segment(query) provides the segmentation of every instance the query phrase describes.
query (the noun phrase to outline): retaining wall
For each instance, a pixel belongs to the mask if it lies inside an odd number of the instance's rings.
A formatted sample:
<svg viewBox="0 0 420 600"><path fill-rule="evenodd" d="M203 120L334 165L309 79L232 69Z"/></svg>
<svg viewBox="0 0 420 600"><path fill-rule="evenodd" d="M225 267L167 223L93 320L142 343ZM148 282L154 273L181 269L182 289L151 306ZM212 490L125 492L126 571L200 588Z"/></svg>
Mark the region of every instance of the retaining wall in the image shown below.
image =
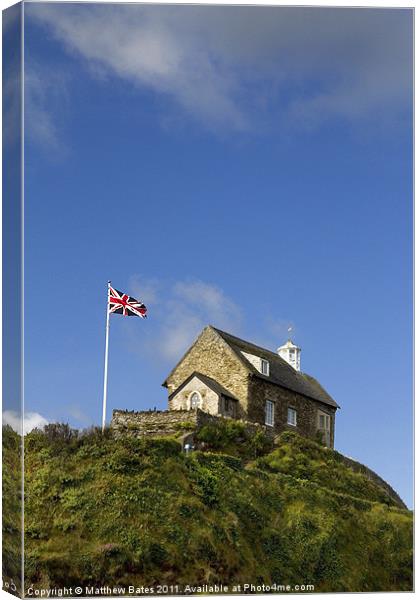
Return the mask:
<svg viewBox="0 0 420 600"><path fill-rule="evenodd" d="M146 411L141 412L121 410L114 410L110 426L116 436L127 435L131 435L137 437L147 435L151 436L172 435L177 434L181 435L183 431L194 431L207 424L213 422L217 422L224 417L209 414L197 408L198 409L186 410ZM273 434L271 428L265 427L257 423L244 422L247 432L252 434L258 431L263 431L268 435Z"/></svg>

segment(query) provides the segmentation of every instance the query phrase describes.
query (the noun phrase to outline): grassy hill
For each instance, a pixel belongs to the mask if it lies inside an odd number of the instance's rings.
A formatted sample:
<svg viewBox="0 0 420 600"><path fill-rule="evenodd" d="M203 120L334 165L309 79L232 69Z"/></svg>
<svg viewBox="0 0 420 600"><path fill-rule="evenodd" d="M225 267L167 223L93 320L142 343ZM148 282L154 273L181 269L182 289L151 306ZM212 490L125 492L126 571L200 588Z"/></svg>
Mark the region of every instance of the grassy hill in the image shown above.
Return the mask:
<svg viewBox="0 0 420 600"><path fill-rule="evenodd" d="M380 486L345 466L337 453L291 433L283 433L273 449L268 441L257 436L249 440L238 423L218 428L203 428L199 437L205 450L184 455L177 440L167 438L141 439L129 438L113 439L109 431L103 435L97 431L78 435L65 428L51 428L48 433L33 432L26 437L25 463L26 473L25 533L26 537L26 578L36 587L112 584L142 586L225 583L230 584L312 584L316 591L371 591L412 590L412 516L410 511L398 508L395 501Z"/></svg>
<svg viewBox="0 0 420 600"><path fill-rule="evenodd" d="M21 439L8 425L2 429L2 499L2 559L3 579L8 581L15 581L17 586L21 576L21 564L22 502L20 481L22 473L21 460Z"/></svg>

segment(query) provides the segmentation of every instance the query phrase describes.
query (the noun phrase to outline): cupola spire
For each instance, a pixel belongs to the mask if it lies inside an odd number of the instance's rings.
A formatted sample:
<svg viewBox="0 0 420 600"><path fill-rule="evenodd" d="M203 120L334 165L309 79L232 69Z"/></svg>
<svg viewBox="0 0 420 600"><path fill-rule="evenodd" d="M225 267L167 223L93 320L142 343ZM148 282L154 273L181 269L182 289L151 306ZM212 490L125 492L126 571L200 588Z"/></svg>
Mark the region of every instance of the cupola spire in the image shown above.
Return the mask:
<svg viewBox="0 0 420 600"><path fill-rule="evenodd" d="M297 371L300 371L300 358L301 348L294 344L290 337L285 344L281 346L277 349L277 353Z"/></svg>

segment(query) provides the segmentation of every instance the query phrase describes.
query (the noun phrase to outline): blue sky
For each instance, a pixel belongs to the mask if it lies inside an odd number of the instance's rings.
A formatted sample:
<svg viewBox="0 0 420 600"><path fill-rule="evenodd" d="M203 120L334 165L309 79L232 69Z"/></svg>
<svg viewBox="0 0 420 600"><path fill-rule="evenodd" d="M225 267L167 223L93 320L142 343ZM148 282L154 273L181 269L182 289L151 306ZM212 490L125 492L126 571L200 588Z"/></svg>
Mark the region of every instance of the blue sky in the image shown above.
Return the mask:
<svg viewBox="0 0 420 600"><path fill-rule="evenodd" d="M163 379L201 329L209 323L273 349L285 341L289 324L294 326L294 339L302 348L302 369L318 378L342 407L337 416L336 448L377 470L412 505L412 269L411 12L407 10L165 7L28 4L25 8L25 169L26 411L81 427L100 423L107 280L148 303L149 320L111 317L108 418L113 408L143 409L167 406Z"/></svg>

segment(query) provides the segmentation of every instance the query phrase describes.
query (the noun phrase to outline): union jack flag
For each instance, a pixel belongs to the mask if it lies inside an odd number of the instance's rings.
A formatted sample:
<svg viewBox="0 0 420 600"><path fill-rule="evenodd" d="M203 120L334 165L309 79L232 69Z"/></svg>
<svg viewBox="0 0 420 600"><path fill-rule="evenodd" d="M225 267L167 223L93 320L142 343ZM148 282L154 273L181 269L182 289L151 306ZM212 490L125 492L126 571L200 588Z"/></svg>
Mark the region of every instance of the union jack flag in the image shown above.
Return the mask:
<svg viewBox="0 0 420 600"><path fill-rule="evenodd" d="M124 316L137 316L142 318L146 318L147 308L142 302L109 286L109 313L121 314Z"/></svg>

